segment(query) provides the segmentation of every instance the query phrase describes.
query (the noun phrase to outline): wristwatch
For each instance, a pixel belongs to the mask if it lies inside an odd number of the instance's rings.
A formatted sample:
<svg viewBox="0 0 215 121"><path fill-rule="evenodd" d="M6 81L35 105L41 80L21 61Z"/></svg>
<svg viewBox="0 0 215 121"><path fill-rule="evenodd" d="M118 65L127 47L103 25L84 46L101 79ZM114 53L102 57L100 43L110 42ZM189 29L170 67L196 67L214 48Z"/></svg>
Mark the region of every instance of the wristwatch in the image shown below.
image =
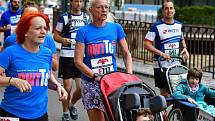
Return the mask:
<svg viewBox="0 0 215 121"><path fill-rule="evenodd" d="M98 76L99 78L99 74L98 73L94 73L93 76L92 80L95 80Z"/></svg>

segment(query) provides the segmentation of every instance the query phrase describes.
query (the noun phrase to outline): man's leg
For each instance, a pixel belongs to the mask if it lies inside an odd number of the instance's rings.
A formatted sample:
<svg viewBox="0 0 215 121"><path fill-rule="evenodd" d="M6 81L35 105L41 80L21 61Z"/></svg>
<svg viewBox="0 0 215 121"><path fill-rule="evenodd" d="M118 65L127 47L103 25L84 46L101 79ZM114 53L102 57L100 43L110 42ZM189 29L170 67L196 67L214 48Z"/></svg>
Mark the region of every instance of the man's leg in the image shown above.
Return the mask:
<svg viewBox="0 0 215 121"><path fill-rule="evenodd" d="M77 110L74 105L75 105L75 104L81 97L81 78L76 78L74 79L76 84L76 89L73 94L71 100L70 106L69 107L70 115L73 120L77 120L78 118L78 114Z"/></svg>
<svg viewBox="0 0 215 121"><path fill-rule="evenodd" d="M163 71L162 73L160 68L154 68L154 72L155 86L159 88L160 90L160 94L164 96L165 97L170 97L170 95L168 89L166 75L166 70L168 69L164 68L163 67Z"/></svg>
<svg viewBox="0 0 215 121"><path fill-rule="evenodd" d="M74 79L76 84L76 89L73 94L71 100L71 106L75 105L75 104L81 97L81 78L76 78Z"/></svg>
<svg viewBox="0 0 215 121"><path fill-rule="evenodd" d="M71 97L72 84L72 80L70 79L63 79L63 81L64 87L68 94L68 97L66 101L62 101L63 110L63 114L62 121L69 121L69 110L68 106L69 108L69 104Z"/></svg>

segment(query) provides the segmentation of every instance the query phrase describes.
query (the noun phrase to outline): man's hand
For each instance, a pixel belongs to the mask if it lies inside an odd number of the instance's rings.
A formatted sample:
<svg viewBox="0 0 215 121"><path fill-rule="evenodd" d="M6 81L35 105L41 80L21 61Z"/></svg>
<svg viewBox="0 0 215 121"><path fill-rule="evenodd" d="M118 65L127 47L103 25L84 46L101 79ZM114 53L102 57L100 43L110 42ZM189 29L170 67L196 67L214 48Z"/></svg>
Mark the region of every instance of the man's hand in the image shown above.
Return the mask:
<svg viewBox="0 0 215 121"><path fill-rule="evenodd" d="M159 56L163 57L166 61L169 61L171 58L169 54L163 53Z"/></svg>
<svg viewBox="0 0 215 121"><path fill-rule="evenodd" d="M184 60L188 60L189 58L189 54L187 50L187 48L183 48L183 50L181 52L182 57Z"/></svg>
<svg viewBox="0 0 215 121"><path fill-rule="evenodd" d="M69 45L71 42L69 38L62 38L62 44L65 46Z"/></svg>
<svg viewBox="0 0 215 121"><path fill-rule="evenodd" d="M11 28L11 24L9 24L6 26L6 30L12 29Z"/></svg>

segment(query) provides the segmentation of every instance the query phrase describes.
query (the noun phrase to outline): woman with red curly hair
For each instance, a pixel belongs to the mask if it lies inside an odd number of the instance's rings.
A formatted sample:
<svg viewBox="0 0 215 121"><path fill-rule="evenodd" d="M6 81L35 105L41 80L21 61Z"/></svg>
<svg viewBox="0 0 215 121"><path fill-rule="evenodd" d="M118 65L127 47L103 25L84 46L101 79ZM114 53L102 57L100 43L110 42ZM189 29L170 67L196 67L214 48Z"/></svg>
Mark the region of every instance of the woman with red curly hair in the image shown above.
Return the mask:
<svg viewBox="0 0 215 121"><path fill-rule="evenodd" d="M31 13L23 16L20 20L17 25L16 31L17 37L17 44L6 48L3 52L0 53L0 84L7 86L5 90L4 97L0 105L0 117L12 117L19 118L20 121L48 121L47 109L48 99L48 81L50 80L56 84L58 93L61 100L66 100L67 96L66 92L60 84L56 80L52 74L51 76L52 62L52 55L51 50L43 46L39 46L44 42L45 35L49 29L49 22L47 16L41 13ZM1 75L5 73L7 77Z"/></svg>

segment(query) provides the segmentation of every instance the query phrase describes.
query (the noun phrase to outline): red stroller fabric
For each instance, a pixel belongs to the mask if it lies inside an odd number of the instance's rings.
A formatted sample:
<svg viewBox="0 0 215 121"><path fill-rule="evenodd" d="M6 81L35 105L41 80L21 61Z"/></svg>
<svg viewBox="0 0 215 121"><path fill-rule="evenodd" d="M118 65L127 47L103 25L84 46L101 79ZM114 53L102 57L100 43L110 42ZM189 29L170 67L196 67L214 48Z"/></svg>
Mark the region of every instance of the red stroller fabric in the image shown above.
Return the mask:
<svg viewBox="0 0 215 121"><path fill-rule="evenodd" d="M100 81L101 81L100 84L101 91L104 98L105 103L106 103L108 109L105 110L110 113L111 116L113 121L116 121L114 117L113 113L111 109L110 104L107 97L116 90L120 87L129 82L139 82L143 81L136 76L128 73L117 72L113 72L108 74L107 74L102 77Z"/></svg>

